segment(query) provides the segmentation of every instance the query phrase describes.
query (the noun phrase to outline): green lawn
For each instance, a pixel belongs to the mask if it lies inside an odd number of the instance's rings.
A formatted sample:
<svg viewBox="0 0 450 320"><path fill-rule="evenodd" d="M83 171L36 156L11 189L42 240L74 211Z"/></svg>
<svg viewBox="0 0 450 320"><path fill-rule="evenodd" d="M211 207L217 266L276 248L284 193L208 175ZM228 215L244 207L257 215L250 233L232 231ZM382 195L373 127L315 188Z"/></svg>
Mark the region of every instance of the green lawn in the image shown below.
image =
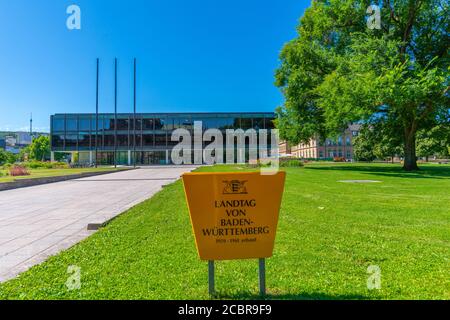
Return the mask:
<svg viewBox="0 0 450 320"><path fill-rule="evenodd" d="M99 168L83 168L51 169L29 169L30 175L26 176L13 177L5 174L9 171L5 170L0 170L0 183L9 182L22 179L40 178L49 177L70 175L89 172L94 172L109 171L114 170L114 168L108 167L103 167Z"/></svg>
<svg viewBox="0 0 450 320"><path fill-rule="evenodd" d="M396 165L309 164L304 168L287 168L287 178L274 254L267 262L267 283L269 298L278 299L450 299L450 166L424 165L420 173L405 173ZM74 247L23 274L19 278L0 285L0 299L207 299L207 263L198 260L181 181L177 181L151 199L129 210L100 231ZM257 298L257 260L221 262L217 262L216 285L220 298ZM82 289L71 291L66 290L67 269L70 264L80 266ZM381 290L367 290L368 265L378 265L381 269ZM370 184L348 184L337 181L350 179L369 179L383 182ZM226 166L201 169L221 171L234 169Z"/></svg>

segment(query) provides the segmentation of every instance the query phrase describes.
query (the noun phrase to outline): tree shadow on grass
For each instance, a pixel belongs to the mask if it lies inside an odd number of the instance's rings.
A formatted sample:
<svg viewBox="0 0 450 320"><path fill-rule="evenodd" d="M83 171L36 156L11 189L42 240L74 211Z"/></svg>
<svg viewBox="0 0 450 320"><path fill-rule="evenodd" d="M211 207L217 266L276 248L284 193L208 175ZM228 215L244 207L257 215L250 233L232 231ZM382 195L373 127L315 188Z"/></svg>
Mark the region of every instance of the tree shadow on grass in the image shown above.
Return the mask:
<svg viewBox="0 0 450 320"><path fill-rule="evenodd" d="M331 166L306 166L305 169L308 170L335 171L341 171L356 172L389 177L393 177L419 179L443 179L450 178L450 167L446 166L439 167L437 166L419 166L420 170L409 172L403 170L400 166L394 165L372 165L368 166L342 165L333 165Z"/></svg>
<svg viewBox="0 0 450 320"><path fill-rule="evenodd" d="M275 294L271 293L267 294L263 297L257 294L249 292L232 293L220 292L220 291L212 298L216 299L235 300L363 300L372 299L375 297L371 297L362 295L331 295L323 293L310 293L304 292L296 294Z"/></svg>

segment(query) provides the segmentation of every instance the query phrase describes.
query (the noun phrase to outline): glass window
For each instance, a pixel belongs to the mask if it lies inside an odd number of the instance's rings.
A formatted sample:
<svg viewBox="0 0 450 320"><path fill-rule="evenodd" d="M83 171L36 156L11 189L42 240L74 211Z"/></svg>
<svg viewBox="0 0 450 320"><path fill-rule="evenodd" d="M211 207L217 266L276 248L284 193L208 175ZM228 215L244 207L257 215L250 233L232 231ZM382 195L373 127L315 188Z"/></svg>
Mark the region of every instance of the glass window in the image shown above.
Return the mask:
<svg viewBox="0 0 450 320"><path fill-rule="evenodd" d="M52 137L52 147L59 148L60 148L64 147L64 135L53 134Z"/></svg>
<svg viewBox="0 0 450 320"><path fill-rule="evenodd" d="M65 138L65 147L68 148L76 148L77 146L77 140L78 136L75 134L67 134Z"/></svg>
<svg viewBox="0 0 450 320"><path fill-rule="evenodd" d="M202 129L205 130L212 128L216 128L217 126L217 122L215 118L204 116L194 116L192 120L193 124L195 124L195 122L201 122L202 124Z"/></svg>
<svg viewBox="0 0 450 320"><path fill-rule="evenodd" d="M136 134L135 138L136 140L136 148L141 148L142 146L142 135L140 134Z"/></svg>
<svg viewBox="0 0 450 320"><path fill-rule="evenodd" d="M78 122L76 118L67 118L66 121L66 131L77 131L78 129Z"/></svg>
<svg viewBox="0 0 450 320"><path fill-rule="evenodd" d="M217 119L214 117L205 117L206 118L202 119L203 121L203 126L204 130L213 129L213 128L217 128Z"/></svg>
<svg viewBox="0 0 450 320"><path fill-rule="evenodd" d="M275 127L274 122L273 124L274 119L272 118L265 118L265 129L274 129Z"/></svg>
<svg viewBox="0 0 450 320"><path fill-rule="evenodd" d="M78 136L78 146L81 147L89 147L90 145L90 134L86 133L80 133Z"/></svg>
<svg viewBox="0 0 450 320"><path fill-rule="evenodd" d="M117 119L117 130L128 130L129 128L129 120L127 119Z"/></svg>
<svg viewBox="0 0 450 320"><path fill-rule="evenodd" d="M114 130L114 118L109 116L107 116L104 118L103 125L103 129L106 130Z"/></svg>
<svg viewBox="0 0 450 320"><path fill-rule="evenodd" d="M220 117L216 119L216 128L221 130L232 129L234 128L234 118L228 117Z"/></svg>
<svg viewBox="0 0 450 320"><path fill-rule="evenodd" d="M178 127L183 128L188 130L192 130L193 128L193 122L189 117L185 117L180 119L180 126Z"/></svg>
<svg viewBox="0 0 450 320"><path fill-rule="evenodd" d="M338 138L338 145L341 146L342 146L343 139L340 135Z"/></svg>
<svg viewBox="0 0 450 320"><path fill-rule="evenodd" d="M104 126L104 120L102 116L99 116L98 119L98 129L100 133L103 130ZM92 120L92 130L96 131L96 117L94 116Z"/></svg>
<svg viewBox="0 0 450 320"><path fill-rule="evenodd" d="M130 119L130 129L133 130L134 128L134 121L136 125L136 131L141 131L142 129L142 119L141 119L137 117L135 118L137 119L133 119L131 116Z"/></svg>
<svg viewBox="0 0 450 320"><path fill-rule="evenodd" d="M265 127L264 122L264 118L260 117L261 118L253 118L253 127L255 130L264 129Z"/></svg>
<svg viewBox="0 0 450 320"><path fill-rule="evenodd" d="M91 144L94 148L96 145L95 146L96 141L96 136L97 138L97 143L98 143L97 147L101 148L103 145L103 138L101 134L97 136L96 135L92 135L91 138Z"/></svg>
<svg viewBox="0 0 450 320"><path fill-rule="evenodd" d="M157 133L154 138L155 140L155 146L165 146L167 145L167 141L166 134L164 133Z"/></svg>
<svg viewBox="0 0 450 320"><path fill-rule="evenodd" d="M104 146L107 147L114 147L115 141L114 135L113 135L107 134L109 135L104 135Z"/></svg>
<svg viewBox="0 0 450 320"><path fill-rule="evenodd" d="M234 129L238 129L242 127L241 118L237 116L238 117L233 118L233 127Z"/></svg>
<svg viewBox="0 0 450 320"><path fill-rule="evenodd" d="M242 118L241 119L241 127L244 131L245 130L252 128L252 120L253 119L244 117Z"/></svg>
<svg viewBox="0 0 450 320"><path fill-rule="evenodd" d="M96 131L96 119L95 115L91 118L90 123L91 121L91 129L92 131ZM100 130L100 125L99 128Z"/></svg>
<svg viewBox="0 0 450 320"><path fill-rule="evenodd" d="M82 131L90 131L91 129L91 122L89 118L81 118L83 119L79 119L79 130ZM95 126L94 129L95 131Z"/></svg>
<svg viewBox="0 0 450 320"><path fill-rule="evenodd" d="M346 145L349 146L351 145L351 140L349 136L347 136L346 139Z"/></svg>
<svg viewBox="0 0 450 320"><path fill-rule="evenodd" d="M121 135L117 135L117 145L120 146L128 147L129 143L128 145L128 135L119 134Z"/></svg>
<svg viewBox="0 0 450 320"><path fill-rule="evenodd" d="M154 119L143 119L143 130L154 130Z"/></svg>
<svg viewBox="0 0 450 320"><path fill-rule="evenodd" d="M165 164L166 160L166 153L163 151L147 151L145 152L140 152L138 153L137 162L140 164L148 165L151 164Z"/></svg>
<svg viewBox="0 0 450 320"><path fill-rule="evenodd" d="M154 137L153 134L145 134L142 136L143 146L151 146L149 147L153 146Z"/></svg>
<svg viewBox="0 0 450 320"><path fill-rule="evenodd" d="M177 118L170 117L166 119L165 124L163 128L165 130L173 130L179 126L179 123Z"/></svg>
<svg viewBox="0 0 450 320"><path fill-rule="evenodd" d="M64 126L64 122L65 122L64 118L53 118L52 130L55 131L63 131L65 130Z"/></svg>
<svg viewBox="0 0 450 320"><path fill-rule="evenodd" d="M165 119L163 118L157 118L155 119L154 120L154 130L162 130L165 125Z"/></svg>

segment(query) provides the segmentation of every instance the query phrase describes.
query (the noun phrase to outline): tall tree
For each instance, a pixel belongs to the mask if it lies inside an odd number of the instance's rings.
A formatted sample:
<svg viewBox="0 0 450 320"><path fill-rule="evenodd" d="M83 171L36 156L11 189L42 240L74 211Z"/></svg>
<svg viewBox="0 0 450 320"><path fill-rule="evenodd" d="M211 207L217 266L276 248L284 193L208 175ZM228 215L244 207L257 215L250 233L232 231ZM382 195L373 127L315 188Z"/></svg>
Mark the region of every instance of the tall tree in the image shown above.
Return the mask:
<svg viewBox="0 0 450 320"><path fill-rule="evenodd" d="M417 152L418 156L425 157L427 162L429 157L429 156L436 155L440 157L448 157L450 152L450 125L440 125L436 126L430 130L419 130L417 137Z"/></svg>
<svg viewBox="0 0 450 320"><path fill-rule="evenodd" d="M367 22L367 9L372 2L359 0L315 0L301 19L297 38L286 44L280 55L281 64L276 73L276 85L280 87L285 97L284 105L277 109L278 117L276 124L280 130L281 137L293 143L305 142L318 133L322 138L339 134L350 122L382 123L395 128L396 139L400 139L403 146L405 171L418 169L416 161L416 133L422 129L428 129L449 118L449 34L449 0L407 0L383 1L380 16L381 20L380 29L369 28Z"/></svg>
<svg viewBox="0 0 450 320"><path fill-rule="evenodd" d="M354 141L354 152L356 160L365 161L371 161L376 158L382 160L390 157L393 161L395 156L403 156L403 152L400 139L395 134L395 128L387 123L383 122L377 122L372 124L368 123L363 125L359 134Z"/></svg>
<svg viewBox="0 0 450 320"><path fill-rule="evenodd" d="M40 136L37 138L35 138L29 148L30 153L29 155L30 159L41 161L43 161L50 156L50 142L49 137L44 136Z"/></svg>

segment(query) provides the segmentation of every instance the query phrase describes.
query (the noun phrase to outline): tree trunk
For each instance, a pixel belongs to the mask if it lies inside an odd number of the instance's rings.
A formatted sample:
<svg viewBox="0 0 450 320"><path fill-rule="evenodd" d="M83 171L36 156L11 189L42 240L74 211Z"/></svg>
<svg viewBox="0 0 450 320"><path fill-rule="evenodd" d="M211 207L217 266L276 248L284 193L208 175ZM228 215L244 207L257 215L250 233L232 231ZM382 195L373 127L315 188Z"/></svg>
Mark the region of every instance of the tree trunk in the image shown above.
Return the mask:
<svg viewBox="0 0 450 320"><path fill-rule="evenodd" d="M409 130L405 130L405 134L404 151L405 155L403 169L407 171L419 170L418 165L417 167L416 146L416 140L415 131L413 128L409 128Z"/></svg>

